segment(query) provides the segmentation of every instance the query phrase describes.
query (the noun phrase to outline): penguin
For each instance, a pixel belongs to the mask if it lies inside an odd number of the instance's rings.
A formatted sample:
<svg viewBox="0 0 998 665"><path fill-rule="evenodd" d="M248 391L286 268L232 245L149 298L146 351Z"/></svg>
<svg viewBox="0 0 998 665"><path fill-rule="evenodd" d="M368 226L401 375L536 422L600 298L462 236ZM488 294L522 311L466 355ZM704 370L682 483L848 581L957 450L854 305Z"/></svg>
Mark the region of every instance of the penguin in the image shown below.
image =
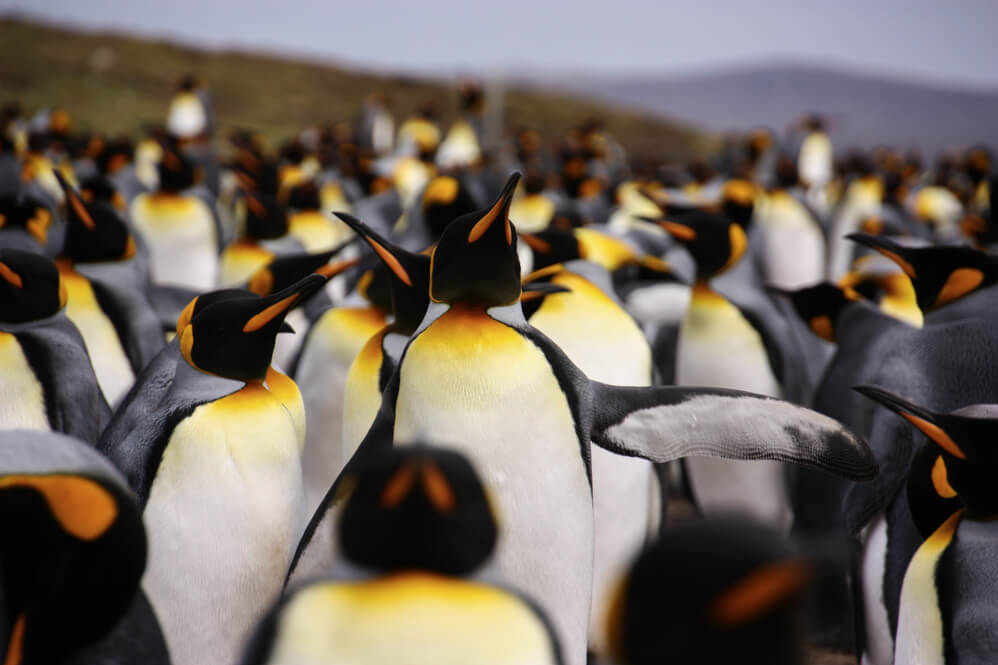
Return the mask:
<svg viewBox="0 0 998 665"><path fill-rule="evenodd" d="M925 435L937 448L942 464L933 469L932 481L942 495L957 496L961 504L918 548L907 568L902 585L893 661L898 665L944 665L992 662L998 654L998 647L992 639L997 626L993 615L995 566L991 555L995 538L994 516L998 513L998 495L993 488L992 471L997 460L991 449L998 420L998 406L991 404L974 404L947 413L927 409L874 386L862 386L856 390L899 415Z"/></svg>
<svg viewBox="0 0 998 665"><path fill-rule="evenodd" d="M732 303L712 288L709 281L738 263L747 248L747 237L741 226L723 216L701 212L692 212L674 221L661 221L661 226L688 248L696 263L696 280L692 288L689 308L680 328L676 353L676 384L681 385L716 385L780 397L782 390L774 369L780 365L770 359L773 345L767 346L760 330ZM793 516L784 467L777 462L759 461L748 464L713 458L692 457L684 462L696 504L706 514L738 510L779 529L789 530Z"/></svg>
<svg viewBox="0 0 998 665"><path fill-rule="evenodd" d="M359 258L346 258L330 263L334 256L345 254L345 245L328 251L312 254L290 254L274 258L263 268L254 273L247 285L248 290L260 296L267 296L291 285L310 273L315 272L330 280L338 278L359 263ZM291 311L286 318L287 323L295 331L295 335L278 337L274 353L273 364L283 370L293 367L311 325L308 310L328 308L333 304L328 296L328 289L324 289Z"/></svg>
<svg viewBox="0 0 998 665"><path fill-rule="evenodd" d="M0 432L0 519L6 532L0 547L0 595L5 600L0 615L0 650L5 662L30 665L51 663L125 665L138 662L161 665L170 663L160 628L140 585L147 545L139 504L122 477L106 459L82 441L60 433L13 429Z"/></svg>
<svg viewBox="0 0 998 665"><path fill-rule="evenodd" d="M292 286L265 298L228 298L215 302L190 319L179 336L180 355L172 385L155 410L137 422L133 430L102 450L123 473L144 506L143 517L150 536L149 561L142 583L162 624L174 663L233 662L254 621L279 594L282 579L304 520L300 456L305 434L304 408L294 381L269 367L275 338L289 309L325 284L323 276L311 275ZM177 580L198 581L194 584L177 584Z"/></svg>
<svg viewBox="0 0 998 665"><path fill-rule="evenodd" d="M63 278L51 260L36 254L13 249L0 249L0 363L3 367L0 377L0 429L19 428L60 432L94 445L110 416L110 409L100 389L82 336L66 314L67 291Z"/></svg>
<svg viewBox="0 0 998 665"><path fill-rule="evenodd" d="M464 452L480 472L501 513L505 529L496 554L498 570L514 585L527 589L550 617L565 651L565 661L574 665L584 662L592 579L592 500L589 442L622 454L664 462L692 453L748 457L774 457L814 464L848 476L869 477L876 473L864 443L832 421L800 407L761 396L721 389L664 387L643 388L611 386L588 379L554 343L526 323L519 300L521 292L515 233L507 214L519 174L513 174L492 207L452 221L431 254L429 294L431 305L420 328L410 340L384 394L378 416L343 474L374 451L416 439ZM330 530L337 520L339 484L333 483L305 531L289 571L290 582L329 567Z"/></svg>
<svg viewBox="0 0 998 665"><path fill-rule="evenodd" d="M221 242L221 230L210 205L201 198L186 191L195 183L194 165L179 150L170 146L162 146L162 160L158 166L159 176L158 191L140 194L133 199L129 207L129 216L135 229L149 248L151 275L153 283L187 287L202 292L215 288L218 283L219 257Z"/></svg>
<svg viewBox="0 0 998 665"><path fill-rule="evenodd" d="M833 281L837 280L848 272L852 260L854 248L845 240L847 236L859 230L864 220L878 213L884 196L884 187L882 179L874 173L870 164L861 164L862 168L858 177L850 183L831 220L827 236L828 243L827 278Z"/></svg>
<svg viewBox="0 0 998 665"><path fill-rule="evenodd" d="M489 562L499 535L496 520L480 480L465 457L453 451L414 445L385 451L356 471L338 534L339 544L354 573L339 580L319 582L290 591L260 624L241 661L245 665L273 665L310 662L385 664L404 661L419 663L561 664L560 646L545 615L524 595L473 576Z"/></svg>
<svg viewBox="0 0 998 665"><path fill-rule="evenodd" d="M351 235L349 228L339 220L320 212L324 210L344 210L342 205L333 206L330 201L321 202L319 191L312 182L307 182L290 189L288 203L290 210L288 218L288 233L300 242L305 251L312 253L328 251L342 245L350 239Z"/></svg>
<svg viewBox="0 0 998 665"><path fill-rule="evenodd" d="M988 303L994 301L994 289L990 288L998 281L998 259L995 255L965 246L940 246L910 247L883 236L875 236L867 234L852 234L848 238L864 246L872 248L897 264L910 281L914 289L917 305L930 323L942 320L951 320L974 314ZM966 300L966 305L958 302L965 297L982 290L981 296Z"/></svg>
<svg viewBox="0 0 998 665"><path fill-rule="evenodd" d="M650 386L654 369L651 349L641 329L626 311L615 295L609 273L601 266L576 258L565 263L548 266L533 274L533 279L547 279L549 283L566 288L567 292L546 296L528 316L529 323L559 346L586 375L592 379L615 385ZM595 548L592 611L590 625L590 647L600 656L608 655L601 617L610 600L613 585L624 572L633 554L657 528L663 511L662 497L652 464L641 458L628 459L591 445L591 453ZM553 253L554 233L522 237L538 254Z"/></svg>
<svg viewBox="0 0 998 665"><path fill-rule="evenodd" d="M52 215L48 207L41 201L26 194L14 193L0 197L0 247L18 249L43 255L48 243L49 228L52 224Z"/></svg>
<svg viewBox="0 0 998 665"><path fill-rule="evenodd" d="M179 138L190 139L211 134L214 119L210 102L207 93L193 76L185 76L181 80L171 101L167 113L166 127L170 134Z"/></svg>
<svg viewBox="0 0 998 665"><path fill-rule="evenodd" d="M665 653L671 662L720 665L734 662L759 665L800 665L806 661L802 595L813 575L812 564L796 553L780 535L761 524L730 517L690 521L667 529L658 540L642 550L634 559L616 593L612 611L603 617L613 644L613 662L623 665L648 665L661 662Z"/></svg>
<svg viewBox="0 0 998 665"><path fill-rule="evenodd" d="M269 194L254 192L248 192L241 201L245 206L245 214L244 218L245 234L223 250L220 260L219 279L219 286L225 288L244 283L257 271L265 266L277 255L303 252L303 246L296 238L288 234L288 210Z"/></svg>
<svg viewBox="0 0 998 665"><path fill-rule="evenodd" d="M390 282L392 321L368 339L353 361L348 371L343 393L343 420L339 466L335 468L324 467L327 471L321 478L323 482L315 487L314 503L309 506L315 509L331 483L354 453L376 417L381 401L381 396L399 360L408 338L419 328L429 305L428 295L430 264L429 256L409 252L395 245L350 215L337 213L358 235L364 238L385 266Z"/></svg>
<svg viewBox="0 0 998 665"><path fill-rule="evenodd" d="M83 335L102 390L108 402L114 406L131 386L137 373L159 352L163 344L159 318L145 291L147 276L138 257L135 241L127 226L112 206L102 202L88 203L60 175L56 173L67 202L67 224L63 249L56 263L64 279L68 295L66 313Z"/></svg>

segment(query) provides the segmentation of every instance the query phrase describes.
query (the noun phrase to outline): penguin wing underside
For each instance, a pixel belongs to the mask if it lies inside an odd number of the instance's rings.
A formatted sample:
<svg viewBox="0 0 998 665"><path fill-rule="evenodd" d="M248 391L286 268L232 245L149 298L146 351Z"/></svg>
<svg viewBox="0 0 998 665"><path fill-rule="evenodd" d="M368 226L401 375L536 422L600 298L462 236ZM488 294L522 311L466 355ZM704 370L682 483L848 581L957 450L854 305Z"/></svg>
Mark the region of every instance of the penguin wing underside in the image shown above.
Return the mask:
<svg viewBox="0 0 998 665"><path fill-rule="evenodd" d="M661 463L688 456L708 456L749 460L768 459L796 463L857 480L869 480L877 474L877 465L866 442L834 420L811 410L784 401L740 391L723 389L665 386L647 388L621 387L592 382L593 424L590 439L599 446L618 454L640 457Z"/></svg>
<svg viewBox="0 0 998 665"><path fill-rule="evenodd" d="M44 324L27 327L16 333L17 340L43 388L48 418L52 429L75 437L94 445L110 417L111 411L99 388L82 338L76 328L64 314L60 313Z"/></svg>

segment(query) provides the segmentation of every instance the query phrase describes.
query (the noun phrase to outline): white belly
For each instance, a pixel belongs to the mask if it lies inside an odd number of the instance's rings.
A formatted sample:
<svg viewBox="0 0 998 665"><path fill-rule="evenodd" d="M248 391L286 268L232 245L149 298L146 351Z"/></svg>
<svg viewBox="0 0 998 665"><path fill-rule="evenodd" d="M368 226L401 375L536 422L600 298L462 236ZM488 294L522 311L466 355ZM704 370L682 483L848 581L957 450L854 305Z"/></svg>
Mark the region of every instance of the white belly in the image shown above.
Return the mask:
<svg viewBox="0 0 998 665"><path fill-rule="evenodd" d="M450 315L441 318L412 342L403 362L394 433L396 446L416 441L443 445L468 455L495 502L500 534L496 557L503 578L535 599L551 618L565 650L567 664L583 665L590 603L593 550L593 518L591 494L569 405L541 351L513 330L495 322L492 326L441 325Z"/></svg>
<svg viewBox="0 0 998 665"><path fill-rule="evenodd" d="M192 197L175 197L164 203L156 200L156 195L139 195L131 206L133 223L145 240L150 252L150 270L152 281L158 284L167 284L186 287L202 292L214 289L218 281L219 257L215 224L211 211L205 203Z"/></svg>
<svg viewBox="0 0 998 665"><path fill-rule="evenodd" d="M385 325L383 315L371 308L337 308L325 312L317 322L302 352L295 379L304 401L307 429L304 451L302 457L307 513L313 512L346 463L342 445L344 387L350 366L367 339Z"/></svg>
<svg viewBox="0 0 998 665"><path fill-rule="evenodd" d="M863 665L892 665L894 644L883 594L883 582L886 566L887 526L883 513L879 513L864 530L862 552L862 573L863 609L865 620L865 642L862 660Z"/></svg>
<svg viewBox="0 0 998 665"><path fill-rule="evenodd" d="M695 298L681 327L677 350L677 385L714 386L744 390L780 397L780 387L770 368L763 344L758 334L731 303L715 299L706 305L698 304ZM782 530L788 530L792 521L792 513L782 464L778 462L731 460L709 457L691 457L686 460L695 499L699 507L707 514L738 512L744 513Z"/></svg>
<svg viewBox="0 0 998 665"><path fill-rule="evenodd" d="M894 665L945 665L944 625L939 605L938 590L936 584L936 569L940 559L951 543L963 511L953 515L928 538L917 551L908 566L902 586L899 611Z"/></svg>
<svg viewBox="0 0 998 665"><path fill-rule="evenodd" d="M47 414L43 387L36 377L14 335L0 331L0 429L26 429L47 431L51 429Z"/></svg>
<svg viewBox="0 0 998 665"><path fill-rule="evenodd" d="M284 576L304 519L299 450L295 422L275 396L260 388L243 398L243 392L200 407L177 427L164 454L143 516L149 536L149 557L143 584L161 622L174 665L233 663L256 622L281 591Z"/></svg>
<svg viewBox="0 0 998 665"><path fill-rule="evenodd" d="M825 242L821 230L804 207L788 194L781 193L772 195L763 210L762 225L763 233L766 279L767 283L785 289L796 289L812 285L822 280L825 274Z"/></svg>

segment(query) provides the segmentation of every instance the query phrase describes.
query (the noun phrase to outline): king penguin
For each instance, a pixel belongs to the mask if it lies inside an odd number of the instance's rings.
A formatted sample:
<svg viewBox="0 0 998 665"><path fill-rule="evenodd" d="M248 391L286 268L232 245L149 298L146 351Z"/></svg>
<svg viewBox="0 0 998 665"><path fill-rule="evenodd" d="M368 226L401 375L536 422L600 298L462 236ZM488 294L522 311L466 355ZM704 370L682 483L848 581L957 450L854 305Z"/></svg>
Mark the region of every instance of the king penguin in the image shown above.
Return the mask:
<svg viewBox="0 0 998 665"><path fill-rule="evenodd" d="M48 245L49 229L52 223L52 216L50 210L42 201L24 193L11 193L0 198L0 248L12 248L42 254Z"/></svg>
<svg viewBox="0 0 998 665"><path fill-rule="evenodd" d="M244 656L243 665L296 665L302 663L355 663L369 665L388 665L403 661L416 664L554 665L562 662L559 645L547 619L533 603L515 591L478 580L476 574L489 563L498 537L497 523L482 483L465 457L453 451L416 445L386 451L355 471L338 537L351 573L345 572L338 581L326 581L295 589L262 621Z"/></svg>
<svg viewBox="0 0 998 665"><path fill-rule="evenodd" d="M93 448L72 437L53 432L12 430L0 432L0 519L6 532L0 547L0 595L5 599L0 617L0 651L6 664L33 665L56 663L63 665L126 665L139 662L154 665L166 665L170 662L156 617L139 585L147 553L140 505L120 474Z"/></svg>
<svg viewBox="0 0 998 665"><path fill-rule="evenodd" d="M261 612L275 599L304 519L300 456L305 436L304 408L294 382L269 367L275 339L290 308L325 284L323 276L313 275L266 298L226 298L204 308L181 330L179 346L183 362L178 361L172 386L154 411L138 422L114 449L105 450L144 503L144 520L150 535L150 556L143 584L161 621L175 665L234 662L238 649Z"/></svg>
<svg viewBox="0 0 998 665"><path fill-rule="evenodd" d="M135 241L126 224L110 204L100 202L90 203L83 200L78 192L56 173L65 194L67 223L63 249L56 263L65 282L68 294L67 315L80 328L104 395L114 407L131 386L137 373L159 352L163 343L159 318L147 296L148 278L138 257Z"/></svg>
<svg viewBox="0 0 998 665"><path fill-rule="evenodd" d="M419 439L467 454L494 498L504 529L496 553L498 570L512 585L529 590L552 621L570 665L585 663L592 581L593 517L589 441L618 453L665 462L691 453L755 458L776 457L814 465L852 477L869 478L876 472L866 444L835 422L806 409L766 397L722 389L666 387L618 387L589 380L552 341L531 327L523 317L516 234L507 214L519 174L513 174L492 206L452 221L431 254L429 294L431 305L420 328L410 340L384 394L377 418L346 469L382 449ZM343 483L334 483L305 531L289 571L289 580L331 568L335 553L330 544L340 505L336 500Z"/></svg>
<svg viewBox="0 0 998 665"><path fill-rule="evenodd" d="M782 394L763 335L738 308L711 287L710 280L726 271L741 259L747 247L747 237L741 226L722 216L694 211L674 221L659 222L664 228L687 247L696 262L696 280L692 289L689 308L681 326L677 345L676 378L677 385L712 385L751 391L776 397ZM696 503L707 514L734 510L743 511L757 519L780 529L789 530L793 518L784 467L776 462L759 461L748 464L713 458L694 457L686 460L686 468Z"/></svg>
<svg viewBox="0 0 998 665"><path fill-rule="evenodd" d="M998 461L993 444L998 428L998 404L979 404L963 407L949 413L932 411L873 386L858 388L862 393L901 416L928 438L936 446L942 463L933 466L932 481L941 495L957 496L962 506L950 515L920 546L906 569L902 586L893 662L897 665L954 665L958 663L989 663L998 658L998 645L994 640L998 624L993 609L996 599L994 580L998 570L993 555L998 498L993 481L993 472Z"/></svg>
<svg viewBox="0 0 998 665"><path fill-rule="evenodd" d="M0 367L0 429L19 428L62 432L94 445L110 416L110 410L98 385L83 338L65 313L67 292L62 276L51 260L36 254L13 249L0 249Z"/></svg>

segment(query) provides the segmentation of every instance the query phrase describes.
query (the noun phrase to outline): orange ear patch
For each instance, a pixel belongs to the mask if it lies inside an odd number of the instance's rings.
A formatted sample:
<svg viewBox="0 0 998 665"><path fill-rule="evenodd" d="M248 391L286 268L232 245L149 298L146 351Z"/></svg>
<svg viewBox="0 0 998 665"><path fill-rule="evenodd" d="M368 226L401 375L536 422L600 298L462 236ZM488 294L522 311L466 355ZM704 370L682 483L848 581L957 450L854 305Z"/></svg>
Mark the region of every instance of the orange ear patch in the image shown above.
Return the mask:
<svg viewBox="0 0 998 665"><path fill-rule="evenodd" d="M404 464L392 477L385 486L380 497L380 503L383 508L393 508L402 502L409 492L415 480L415 470L411 464Z"/></svg>
<svg viewBox="0 0 998 665"><path fill-rule="evenodd" d="M718 626L731 627L756 619L772 609L801 588L810 577L809 567L801 560L790 560L761 567L751 572L714 600L710 607L711 618Z"/></svg>
<svg viewBox="0 0 998 665"><path fill-rule="evenodd" d="M422 468L422 484L424 491L432 504L441 512L449 512L455 508L456 501L452 487L443 472L432 462Z"/></svg>
<svg viewBox="0 0 998 665"><path fill-rule="evenodd" d="M935 490L938 496L947 499L957 497L957 492L948 482L948 475L943 456L938 456L931 470L931 479Z"/></svg>
<svg viewBox="0 0 998 665"><path fill-rule="evenodd" d="M951 438L938 426L926 420L912 414L902 412L900 415L917 427L921 431L943 449L961 460L967 460L967 456Z"/></svg>
<svg viewBox="0 0 998 665"><path fill-rule="evenodd" d="M20 475L12 475L0 478L0 489L11 487L29 487L41 493L59 524L66 532L81 540L93 540L99 537L109 529L118 515L117 506L112 496L95 481L77 476L60 475L42 476Z"/></svg>
<svg viewBox="0 0 998 665"><path fill-rule="evenodd" d="M17 288L23 288L23 281L21 277L4 263L0 262L0 277Z"/></svg>
<svg viewBox="0 0 998 665"><path fill-rule="evenodd" d="M982 283L984 278L983 272L974 268L958 268L951 273L948 278L933 304L933 307L938 307L961 297L970 292Z"/></svg>
<svg viewBox="0 0 998 665"><path fill-rule="evenodd" d="M255 315L247 321L243 328L243 333L250 333L260 329L269 323L276 317L288 309L298 298L298 294L293 294L272 305Z"/></svg>

